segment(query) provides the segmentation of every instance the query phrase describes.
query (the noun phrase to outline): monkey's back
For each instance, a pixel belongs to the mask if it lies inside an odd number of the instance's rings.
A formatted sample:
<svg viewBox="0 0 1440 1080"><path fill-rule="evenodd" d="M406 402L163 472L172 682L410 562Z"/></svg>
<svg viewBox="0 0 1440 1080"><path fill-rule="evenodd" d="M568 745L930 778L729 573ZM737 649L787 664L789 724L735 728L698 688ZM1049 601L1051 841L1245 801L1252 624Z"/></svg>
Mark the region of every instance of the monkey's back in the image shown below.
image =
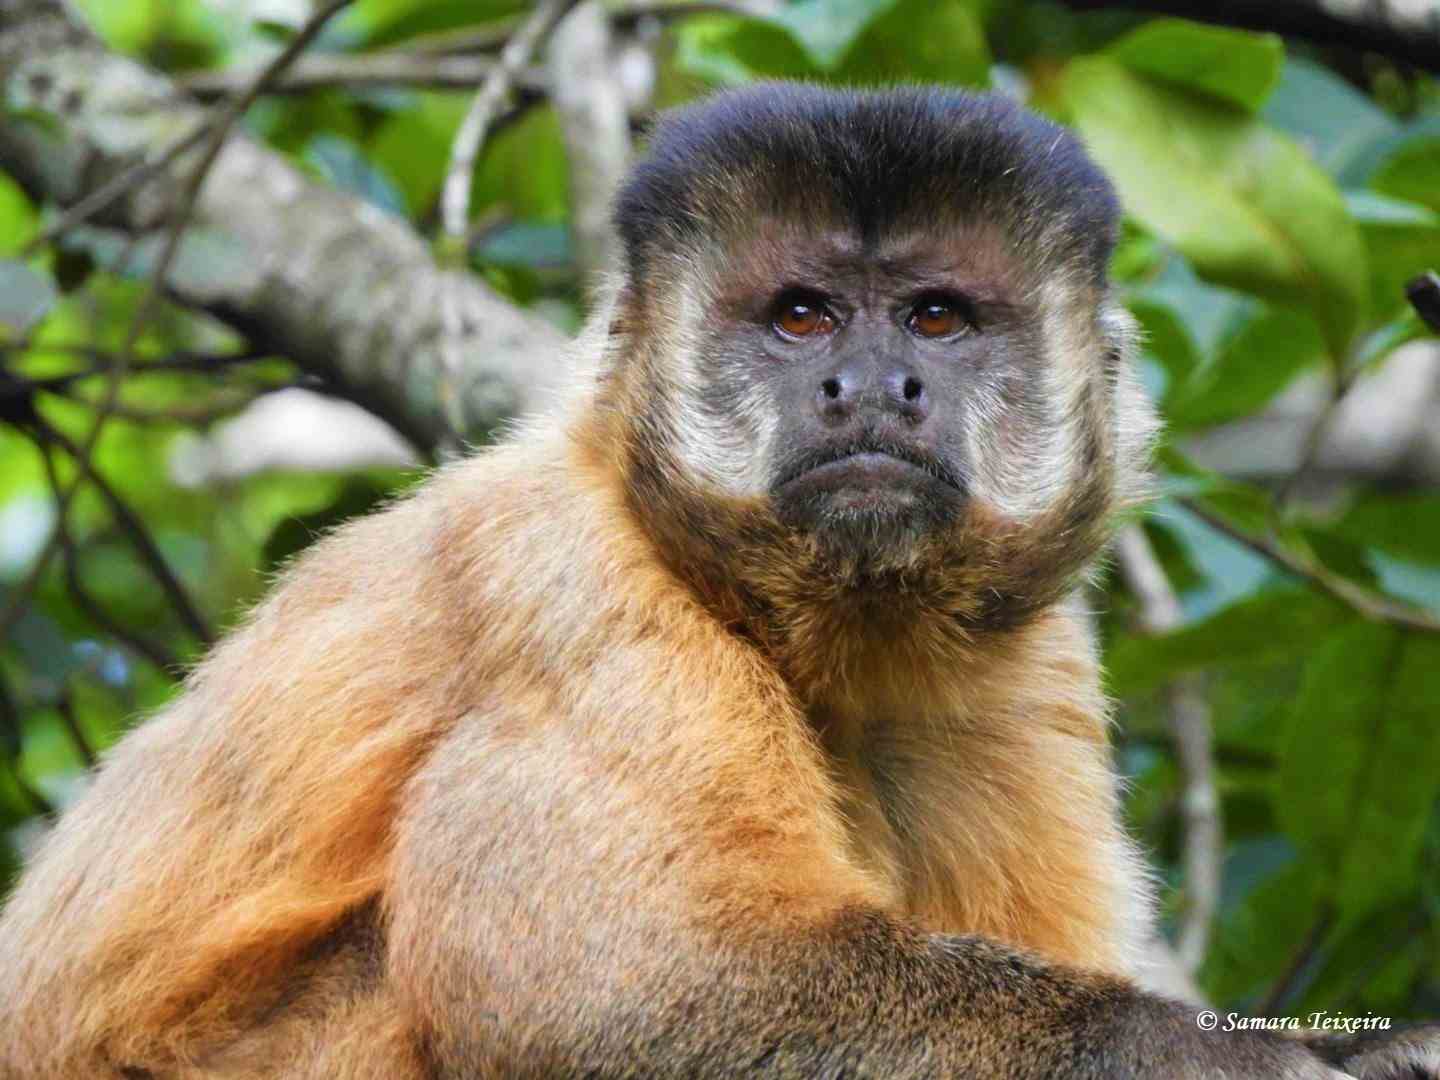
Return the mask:
<svg viewBox="0 0 1440 1080"><path fill-rule="evenodd" d="M235 1044L222 1058L244 1074L284 1032L233 1043L280 1002L307 997L306 1011L348 1016L372 1009L393 1024L394 1010L384 1007L374 917L385 893L396 811L408 780L493 673L518 660L512 639L596 564L575 548L587 542L584 508L567 476L559 440L536 438L486 452L431 479L418 493L321 540L291 567L265 602L194 671L178 700L128 734L107 756L93 783L48 836L0 918L0 950L8 969L0 989L0 1077L103 1075L128 1061L181 1060ZM565 552L532 550L536 515ZM327 1041L308 1031L305 1052L317 1054ZM371 1045L363 1075L374 1075L376 1047ZM331 1057L314 1075L340 1075Z"/></svg>

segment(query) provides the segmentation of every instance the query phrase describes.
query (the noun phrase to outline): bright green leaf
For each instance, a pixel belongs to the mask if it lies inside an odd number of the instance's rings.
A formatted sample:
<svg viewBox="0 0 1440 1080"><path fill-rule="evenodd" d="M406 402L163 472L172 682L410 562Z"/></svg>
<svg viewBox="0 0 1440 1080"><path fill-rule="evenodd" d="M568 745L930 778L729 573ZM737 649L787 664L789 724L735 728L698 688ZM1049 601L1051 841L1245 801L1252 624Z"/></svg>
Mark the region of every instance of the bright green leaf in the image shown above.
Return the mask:
<svg viewBox="0 0 1440 1080"><path fill-rule="evenodd" d="M0 256L16 253L34 235L37 216L35 209L22 189L6 175L0 173Z"/></svg>
<svg viewBox="0 0 1440 1080"><path fill-rule="evenodd" d="M1370 179L1370 186L1384 195L1428 207L1440 213L1440 138L1432 137L1412 140L1392 155Z"/></svg>
<svg viewBox="0 0 1440 1080"><path fill-rule="evenodd" d="M1252 111L1258 108L1273 90L1279 78L1284 59L1284 46L1278 37L1271 34L1257 34L1174 19L1158 19L1146 23L1110 46L1106 52L1140 73L1205 94Z"/></svg>
<svg viewBox="0 0 1440 1080"><path fill-rule="evenodd" d="M360 0L344 17L343 28L357 34L368 48L389 45L415 37L481 27L512 16L523 14L530 5L524 0Z"/></svg>
<svg viewBox="0 0 1440 1080"><path fill-rule="evenodd" d="M1066 95L1075 120L1097 158L1116 181L1128 212L1180 249L1202 277L1313 311L1333 352L1343 352L1360 321L1366 297L1365 249L1336 187L1292 141L1240 110L1139 76L1105 56L1072 61L1066 76Z"/></svg>
<svg viewBox="0 0 1440 1080"><path fill-rule="evenodd" d="M786 28L768 20L725 15L688 18L677 29L676 63L680 70L715 86L739 86L760 78L819 78L823 73Z"/></svg>
<svg viewBox="0 0 1440 1080"><path fill-rule="evenodd" d="M927 0L900 0L868 26L842 58L828 73L827 78L841 84L874 85L916 81L981 86L989 83L990 57L982 25L970 5L956 0L939 6Z"/></svg>

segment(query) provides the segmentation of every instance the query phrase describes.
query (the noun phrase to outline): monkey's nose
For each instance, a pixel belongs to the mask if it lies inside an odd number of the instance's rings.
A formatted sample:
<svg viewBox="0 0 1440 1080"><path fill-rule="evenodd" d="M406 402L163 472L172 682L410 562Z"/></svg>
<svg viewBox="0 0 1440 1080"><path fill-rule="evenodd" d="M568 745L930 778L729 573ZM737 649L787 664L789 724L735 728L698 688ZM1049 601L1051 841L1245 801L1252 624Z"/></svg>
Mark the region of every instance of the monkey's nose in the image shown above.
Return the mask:
<svg viewBox="0 0 1440 1080"><path fill-rule="evenodd" d="M878 413L899 418L916 425L922 423L930 413L931 399L923 380L911 370L897 366L871 372L843 369L822 380L816 394L816 407L821 418L830 426L837 426L853 420L862 413Z"/></svg>

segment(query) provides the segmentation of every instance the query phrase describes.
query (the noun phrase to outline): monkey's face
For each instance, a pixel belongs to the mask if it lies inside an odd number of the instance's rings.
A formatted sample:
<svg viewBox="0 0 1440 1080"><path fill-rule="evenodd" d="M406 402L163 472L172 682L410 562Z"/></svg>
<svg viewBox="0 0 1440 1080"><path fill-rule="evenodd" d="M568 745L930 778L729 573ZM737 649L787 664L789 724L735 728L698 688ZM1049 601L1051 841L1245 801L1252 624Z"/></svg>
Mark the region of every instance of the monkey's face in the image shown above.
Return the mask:
<svg viewBox="0 0 1440 1080"><path fill-rule="evenodd" d="M970 626L1013 621L1055 599L1107 540L1109 513L1138 494L1150 428L1150 412L1129 368L1131 325L1110 294L1106 271L1120 213L1113 192L1073 136L1001 98L916 89L861 93L772 84L719 96L668 117L616 203L627 259L617 315L608 327L614 351L604 395L625 455L629 490L643 520L691 576L732 585L776 610L805 595L908 597Z"/></svg>
<svg viewBox="0 0 1440 1080"><path fill-rule="evenodd" d="M976 496L1010 502L993 455L1024 453L1026 442L1050 441L1053 433L1034 421L1049 413L1041 396L1048 384L1036 314L1026 303L1000 243L975 229L955 228L947 237L912 229L869 244L852 232L768 221L708 267L708 310L697 320L705 329L684 356L684 418L676 426L690 444L687 465L731 497L762 500L781 523L812 538L828 553L885 565L908 562L921 542L941 538L962 526Z"/></svg>

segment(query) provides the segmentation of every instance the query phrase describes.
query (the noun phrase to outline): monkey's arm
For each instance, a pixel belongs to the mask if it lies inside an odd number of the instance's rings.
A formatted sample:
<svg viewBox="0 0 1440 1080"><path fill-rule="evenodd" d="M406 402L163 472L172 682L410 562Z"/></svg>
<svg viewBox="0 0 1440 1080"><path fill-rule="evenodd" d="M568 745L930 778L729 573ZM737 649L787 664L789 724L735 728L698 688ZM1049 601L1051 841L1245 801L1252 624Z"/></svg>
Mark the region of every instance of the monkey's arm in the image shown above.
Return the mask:
<svg viewBox="0 0 1440 1080"><path fill-rule="evenodd" d="M981 940L925 934L888 914L873 900L868 882L841 854L817 762L783 713L766 725L693 681L683 692L648 674L657 658L639 646L607 657L608 676L564 695L513 684L461 722L418 777L399 833L391 908L391 974L442 1076L634 1075L729 1076L744 1074L1087 1078L1150 1077L1318 1078L1336 1076L1302 1048L1265 1035L1201 1033L1190 1010L1140 993L1118 980L1056 969ZM738 676L720 656L717 683Z"/></svg>
<svg viewBox="0 0 1440 1080"><path fill-rule="evenodd" d="M1401 1024L1389 1030L1364 1030L1349 1034L1320 1030L1301 1033L1299 1039L1324 1060L1361 1080L1433 1080L1440 1077L1440 1024L1434 1023Z"/></svg>

